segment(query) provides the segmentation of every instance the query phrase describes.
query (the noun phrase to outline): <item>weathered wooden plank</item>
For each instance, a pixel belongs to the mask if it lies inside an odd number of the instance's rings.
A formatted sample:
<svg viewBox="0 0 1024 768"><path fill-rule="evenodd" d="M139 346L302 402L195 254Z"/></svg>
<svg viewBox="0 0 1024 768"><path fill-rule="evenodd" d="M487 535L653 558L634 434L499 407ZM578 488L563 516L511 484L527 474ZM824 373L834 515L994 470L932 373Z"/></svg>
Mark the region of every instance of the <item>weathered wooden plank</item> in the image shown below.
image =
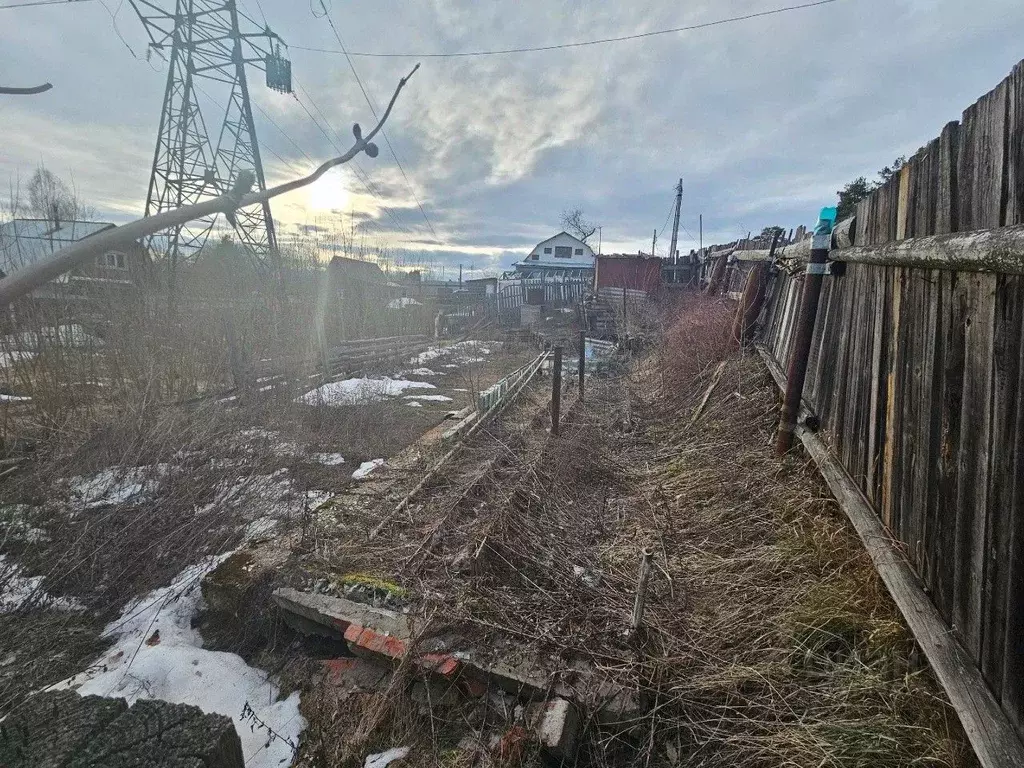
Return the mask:
<svg viewBox="0 0 1024 768"><path fill-rule="evenodd" d="M921 404L917 421L917 453L913 459L913 491L915 500L922 508L920 537L922 544L918 569L925 584L933 589L935 575L935 563L938 546L938 527L941 501L937 492L937 479L940 447L939 436L941 424L937 404L941 402L940 378L935 371L941 370L940 329L941 274L936 271L915 271L914 276L921 283L923 324L919 351L920 363L916 396Z"/></svg>
<svg viewBox="0 0 1024 768"><path fill-rule="evenodd" d="M955 557L957 569L954 585L954 623L964 639L965 646L978 663L981 657L981 617L984 565L992 391L992 364L994 333L996 277L991 275L971 274L962 276L958 287L959 299L965 303L963 396L961 405L960 434L957 457L959 479L956 500L957 523Z"/></svg>
<svg viewBox="0 0 1024 768"><path fill-rule="evenodd" d="M892 531L896 520L895 503L898 493L897 460L899 440L898 430L899 424L897 409L897 379L899 372L905 364L905 351L900 332L903 325L902 311L903 279L896 279L894 283L891 297L892 309L892 331L886 341L890 348L889 358L891 362L885 372L885 406L886 416L883 450L883 467L881 481L882 495L880 508L883 524Z"/></svg>
<svg viewBox="0 0 1024 768"><path fill-rule="evenodd" d="M994 691L1002 691L1005 646L1008 560L1013 516L1024 513L1024 509L1014 506L1015 478L1015 455L1018 435L1014 432L1021 374L1020 363L1022 344L1021 330L1024 325L1024 277L998 277L995 293L995 319L992 358L992 374L991 439L988 453L990 460L987 495L988 509L984 554L985 558L982 615L982 672Z"/></svg>
<svg viewBox="0 0 1024 768"><path fill-rule="evenodd" d="M956 233L909 239L875 246L856 246L830 252L830 259L842 262L915 267L919 268L1009 274L1024 274L1024 224L1009 227L965 233Z"/></svg>
<svg viewBox="0 0 1024 768"><path fill-rule="evenodd" d="M1009 81L1004 81L963 113L961 142L958 169L960 231L1000 227L1003 223L1006 197L1006 118L1009 88Z"/></svg>
<svg viewBox="0 0 1024 768"><path fill-rule="evenodd" d="M859 202L856 209L856 233L855 242L859 245L872 245L872 227L873 207L872 196L870 195Z"/></svg>
<svg viewBox="0 0 1024 768"><path fill-rule="evenodd" d="M898 174L896 222L895 240L903 240L909 236L908 229L912 206L911 193L914 173L913 169L914 163L909 162L902 167Z"/></svg>
<svg viewBox="0 0 1024 768"><path fill-rule="evenodd" d="M1004 507L1011 512L1006 570L1007 591L1005 604L1006 618L1002 689L1002 704L1020 734L1024 734L1024 387L1017 384L1015 396L1015 408L1006 414L1005 439L994 463L992 477L1001 483L995 490L991 503L994 507ZM1015 332L1019 349L1017 363L1018 383L1024 368L1024 321L1015 328L1008 325L1005 336L1009 340ZM1005 378L1010 383L1010 371ZM1006 392L1007 403L1011 395ZM1018 284L1016 291L1022 290Z"/></svg>
<svg viewBox="0 0 1024 768"><path fill-rule="evenodd" d="M900 445L901 467L899 503L901 526L901 539L905 545L911 565L921 574L924 559L922 533L926 508L926 496L916 495L915 479L919 464L927 461L927 445L920 442L920 423L927 412L927 402L921 398L921 371L924 353L923 345L927 315L924 300L924 285L919 271L898 268L904 277L904 304L906 308L903 337L906 355L898 386L902 400L899 407L901 412Z"/></svg>
<svg viewBox="0 0 1024 768"><path fill-rule="evenodd" d="M945 619L952 624L954 620L954 587L956 567L956 525L955 502L958 492L958 453L963 386L965 343L964 320L967 308L957 287L961 277L958 273L940 272L943 295L939 319L942 356L940 368L938 360L936 373L941 399L937 402L940 417L938 445L932 448L938 458L938 495L941 500L939 543L936 560L937 573L934 585L934 598Z"/></svg>
<svg viewBox="0 0 1024 768"><path fill-rule="evenodd" d="M939 235L959 231L959 198L957 178L957 171L959 160L961 125L957 120L946 125L940 135L939 140L936 176L937 180L936 195L936 208L934 228L934 234Z"/></svg>
<svg viewBox="0 0 1024 768"><path fill-rule="evenodd" d="M839 333L836 357L836 365L833 371L834 393L828 420L834 445L838 455L840 442L845 432L847 399L850 386L850 358L856 329L854 325L853 309L857 291L856 275L863 267L852 264L847 274L836 287L838 297L836 326Z"/></svg>
<svg viewBox="0 0 1024 768"><path fill-rule="evenodd" d="M852 479L818 436L802 426L798 426L796 432L860 537L878 572L948 697L983 768L1018 768L1024 764L1024 745L964 648L957 640L921 587L913 572L881 525L878 517ZM763 350L759 350L769 370L779 386L784 388L785 380L781 370Z"/></svg>
<svg viewBox="0 0 1024 768"><path fill-rule="evenodd" d="M1010 225L1024 223L1024 61L1014 67L1009 80L1007 115L1007 152L1007 204L1003 224Z"/></svg>
<svg viewBox="0 0 1024 768"><path fill-rule="evenodd" d="M919 152L911 161L914 167L913 177L914 181L908 236L918 238L935 234L936 205L938 188L938 165L939 139L935 139Z"/></svg>

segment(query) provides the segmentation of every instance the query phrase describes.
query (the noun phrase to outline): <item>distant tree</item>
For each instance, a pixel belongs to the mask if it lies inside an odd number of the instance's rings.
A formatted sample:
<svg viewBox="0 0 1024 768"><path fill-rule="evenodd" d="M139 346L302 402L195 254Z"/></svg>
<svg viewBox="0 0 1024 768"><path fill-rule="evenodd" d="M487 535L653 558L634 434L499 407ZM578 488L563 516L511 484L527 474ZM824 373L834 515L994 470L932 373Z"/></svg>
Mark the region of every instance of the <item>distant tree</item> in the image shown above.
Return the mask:
<svg viewBox="0 0 1024 768"><path fill-rule="evenodd" d="M786 230L780 226L767 226L762 231L758 239L767 243L770 244L776 232L778 232L781 238L784 235Z"/></svg>
<svg viewBox="0 0 1024 768"><path fill-rule="evenodd" d="M878 186L885 185L893 176L897 174L906 163L906 156L901 155L895 159L891 166L886 166L878 172L879 181Z"/></svg>
<svg viewBox="0 0 1024 768"><path fill-rule="evenodd" d="M865 177L861 176L849 183L841 190L837 192L839 200L838 205L837 220L841 221L855 215L857 204L868 196L877 186L867 181Z"/></svg>
<svg viewBox="0 0 1024 768"><path fill-rule="evenodd" d="M878 181L870 182L863 176L859 177L846 185L843 189L836 192L839 198L837 220L841 221L846 218L855 215L857 204L887 182L900 171L907 161L905 156L901 155L894 160L892 164L884 167L877 173Z"/></svg>
<svg viewBox="0 0 1024 768"><path fill-rule="evenodd" d="M73 221L80 215L80 206L72 189L60 178L41 165L33 174L27 185L27 209L34 217L56 221Z"/></svg>
<svg viewBox="0 0 1024 768"><path fill-rule="evenodd" d="M590 221L586 219L581 209L577 208L563 210L561 217L561 224L566 231L584 242L596 232L598 227Z"/></svg>

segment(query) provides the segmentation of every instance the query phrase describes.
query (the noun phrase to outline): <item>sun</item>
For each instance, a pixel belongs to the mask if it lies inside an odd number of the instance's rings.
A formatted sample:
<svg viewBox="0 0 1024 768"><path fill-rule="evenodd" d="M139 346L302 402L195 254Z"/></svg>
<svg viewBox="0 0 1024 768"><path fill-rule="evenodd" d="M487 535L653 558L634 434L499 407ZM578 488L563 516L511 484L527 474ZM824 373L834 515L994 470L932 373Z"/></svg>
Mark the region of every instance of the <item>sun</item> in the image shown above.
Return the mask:
<svg viewBox="0 0 1024 768"><path fill-rule="evenodd" d="M316 211L344 211L348 209L351 203L351 195L346 185L345 180L340 174L329 172L308 187L307 192L308 207Z"/></svg>

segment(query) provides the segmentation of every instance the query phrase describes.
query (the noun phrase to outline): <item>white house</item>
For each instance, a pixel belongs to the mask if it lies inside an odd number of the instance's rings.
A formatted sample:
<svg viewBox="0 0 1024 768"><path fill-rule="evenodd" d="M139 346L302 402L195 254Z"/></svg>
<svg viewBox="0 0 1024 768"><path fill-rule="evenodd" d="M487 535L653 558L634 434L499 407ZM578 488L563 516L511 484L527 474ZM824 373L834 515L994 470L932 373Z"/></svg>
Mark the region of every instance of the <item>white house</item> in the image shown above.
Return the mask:
<svg viewBox="0 0 1024 768"><path fill-rule="evenodd" d="M581 240L564 231L538 244L524 260L515 264L515 270L520 276L535 277L544 277L555 276L567 278L592 276L595 265L595 255L592 249Z"/></svg>

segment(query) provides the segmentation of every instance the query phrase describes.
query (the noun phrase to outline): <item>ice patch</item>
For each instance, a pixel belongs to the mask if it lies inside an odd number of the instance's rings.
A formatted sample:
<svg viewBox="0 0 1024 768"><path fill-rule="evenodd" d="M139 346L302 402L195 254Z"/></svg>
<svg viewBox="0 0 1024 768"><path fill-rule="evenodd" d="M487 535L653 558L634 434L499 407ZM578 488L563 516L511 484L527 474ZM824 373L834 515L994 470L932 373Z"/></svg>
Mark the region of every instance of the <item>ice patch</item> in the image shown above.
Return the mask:
<svg viewBox="0 0 1024 768"><path fill-rule="evenodd" d="M82 695L126 698L130 704L140 699L155 699L197 706L207 713L218 713L231 718L240 737L246 768L281 768L292 763L301 732L307 724L299 712L299 692L279 701L279 690L262 670L251 668L238 655L202 649L202 638L192 625L203 603L199 586L203 577L227 557L229 553L187 568L170 584L128 604L119 618L104 629L104 636L115 640L115 645L89 669L52 687L56 689L75 689ZM280 737L274 737L241 714L248 709Z"/></svg>
<svg viewBox="0 0 1024 768"><path fill-rule="evenodd" d="M436 389L432 383L397 379L352 378L336 382L329 382L297 398L295 402L313 405L323 403L329 406L355 404L361 402L387 399L401 394L407 389Z"/></svg>
<svg viewBox="0 0 1024 768"><path fill-rule="evenodd" d="M385 459L381 458L377 458L361 463L360 467L354 472L353 471L352 479L357 481L364 479L385 463Z"/></svg>

